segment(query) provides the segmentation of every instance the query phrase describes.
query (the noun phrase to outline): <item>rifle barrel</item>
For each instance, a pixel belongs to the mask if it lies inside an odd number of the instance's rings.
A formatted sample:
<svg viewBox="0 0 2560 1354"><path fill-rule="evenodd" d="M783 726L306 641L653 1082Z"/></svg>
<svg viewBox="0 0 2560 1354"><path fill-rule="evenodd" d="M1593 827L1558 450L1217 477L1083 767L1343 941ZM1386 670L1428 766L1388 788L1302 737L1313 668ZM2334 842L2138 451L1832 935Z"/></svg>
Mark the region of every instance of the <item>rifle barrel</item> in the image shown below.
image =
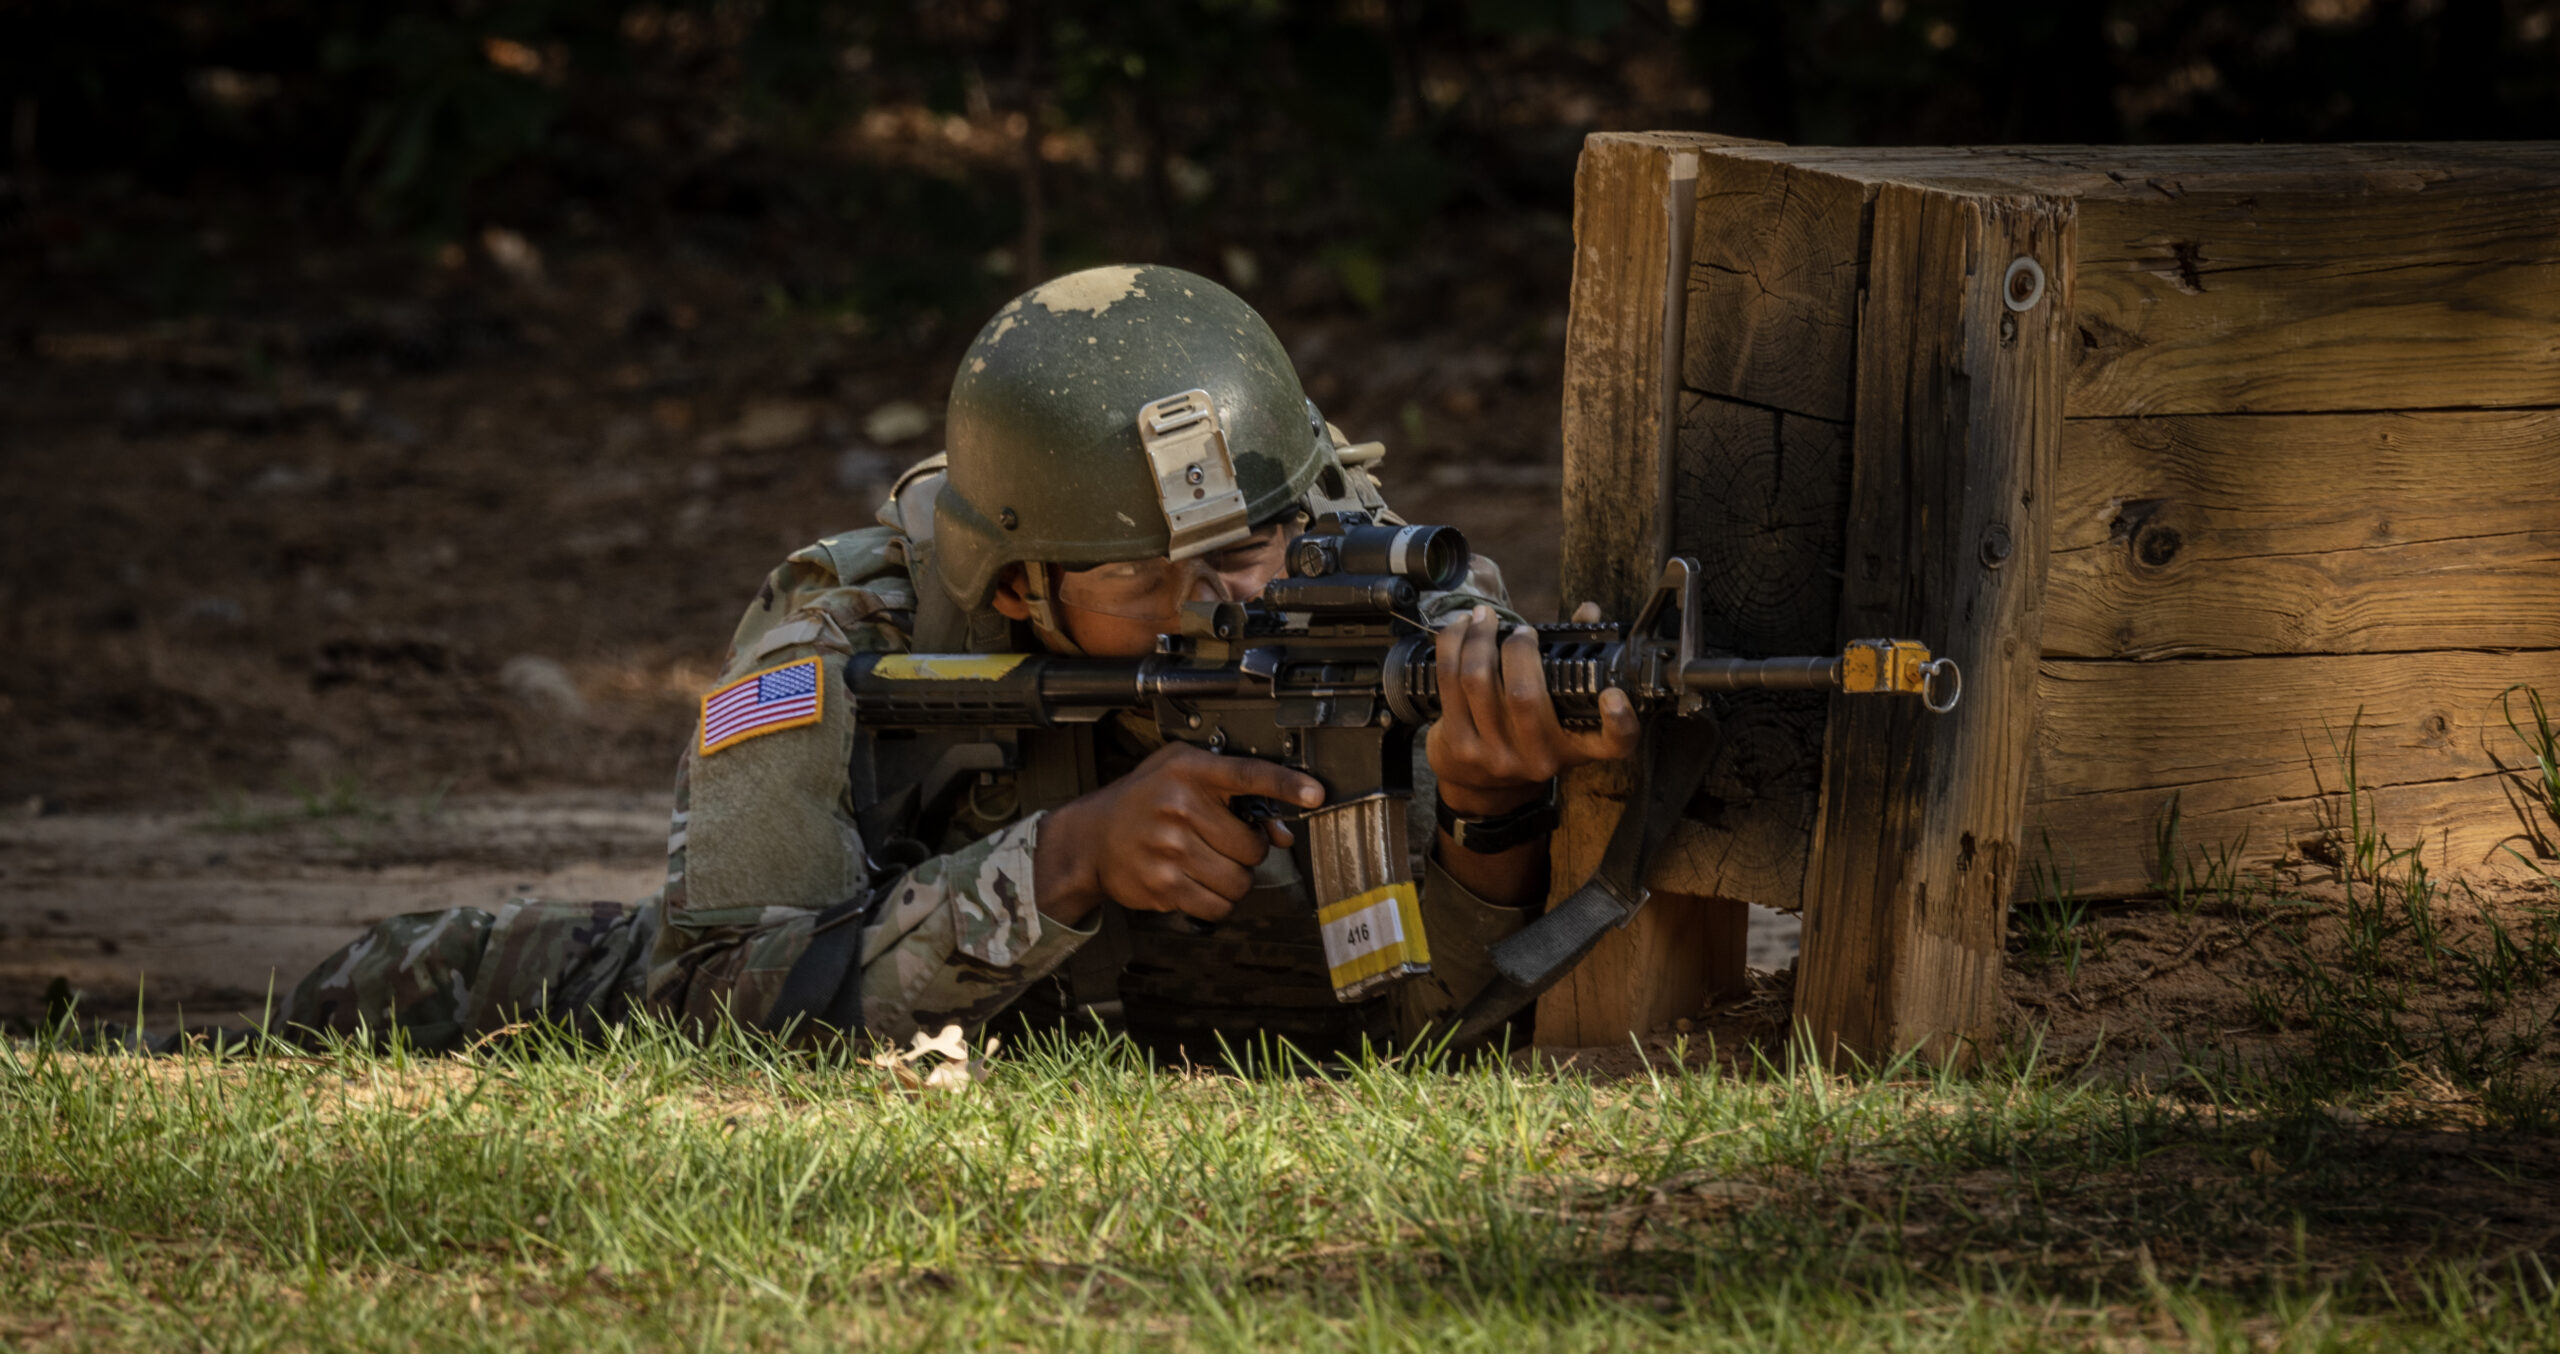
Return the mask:
<svg viewBox="0 0 2560 1354"><path fill-rule="evenodd" d="M1837 689L1840 660L1837 656L1758 659L1720 658L1694 659L1681 666L1680 682L1688 690L1713 692L1757 689L1778 690L1827 691Z"/></svg>

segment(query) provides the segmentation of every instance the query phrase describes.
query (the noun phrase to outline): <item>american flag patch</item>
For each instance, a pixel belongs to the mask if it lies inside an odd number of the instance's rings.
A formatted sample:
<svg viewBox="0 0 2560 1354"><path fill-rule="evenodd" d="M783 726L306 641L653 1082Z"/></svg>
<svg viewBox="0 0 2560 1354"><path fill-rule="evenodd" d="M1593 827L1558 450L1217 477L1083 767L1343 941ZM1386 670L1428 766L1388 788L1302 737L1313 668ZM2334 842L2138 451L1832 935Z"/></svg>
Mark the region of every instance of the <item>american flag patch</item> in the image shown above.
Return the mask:
<svg viewBox="0 0 2560 1354"><path fill-rule="evenodd" d="M759 735L818 723L823 713L823 660L814 657L748 675L703 696L699 753L705 756Z"/></svg>

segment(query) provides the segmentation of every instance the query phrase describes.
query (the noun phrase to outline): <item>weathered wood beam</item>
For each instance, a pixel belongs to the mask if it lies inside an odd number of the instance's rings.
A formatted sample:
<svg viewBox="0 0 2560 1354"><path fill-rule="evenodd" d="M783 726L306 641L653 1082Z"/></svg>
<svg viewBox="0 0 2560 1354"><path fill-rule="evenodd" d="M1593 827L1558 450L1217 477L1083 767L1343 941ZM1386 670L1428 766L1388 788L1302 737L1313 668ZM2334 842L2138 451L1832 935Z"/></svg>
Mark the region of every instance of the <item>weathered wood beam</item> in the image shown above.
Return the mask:
<svg viewBox="0 0 2560 1354"><path fill-rule="evenodd" d="M1609 615L1630 616L1652 591L1671 504L1662 492L1678 405L1680 264L1688 223L1678 197L1692 190L1701 147L1722 144L1719 138L1630 132L1587 137L1575 177L1575 261L1567 324L1562 419L1565 538L1561 594L1568 607L1586 600L1599 602Z"/></svg>
<svg viewBox="0 0 2560 1354"><path fill-rule="evenodd" d="M2560 693L2560 649L2513 653L2448 652L2267 657L2142 663L2046 661L2041 665L2030 848L2053 856L2085 896L2141 893L2159 882L2157 835L2175 802L2185 848L2230 851L2248 869L2279 863L2334 864L2348 773L2344 748L2353 732L2356 782L2381 794L2381 827L2405 846L2424 844L2434 870L2499 873L2524 868L2501 848L2515 843L2532 856L2531 817L2511 771L2525 763L2526 750L2507 725L2500 694L2521 683Z"/></svg>
<svg viewBox="0 0 2560 1354"><path fill-rule="evenodd" d="M1824 653L1834 645L1848 468L1848 435L1844 424L1691 392L1685 394L1674 477L1675 551L1699 560L1706 645L1754 656ZM1660 889L1793 909L1800 899L1818 803L1824 701L1817 694L1743 693L1718 701L1723 738L1684 828L1657 856L1649 883Z"/></svg>
<svg viewBox="0 0 2560 1354"><path fill-rule="evenodd" d="M2149 659L2186 656L2560 647L2560 411L2530 410L2339 415L2207 416L2065 421L2042 643L2047 657Z"/></svg>
<svg viewBox="0 0 2560 1354"><path fill-rule="evenodd" d="M1852 478L1840 634L1917 637L1962 664L1967 692L1953 715L1933 716L1911 701L1834 697L1827 724L1823 805L1808 886L1796 1015L1825 1056L1880 1060L1917 1047L1935 1059L1964 1060L1996 1033L2006 911L2013 890L2032 741L2041 604L2072 288L2072 204L2062 199L1953 193L1884 182L1873 200L1867 289L1859 326ZM2012 259L2038 262L2045 286L2022 311L2003 300Z"/></svg>
<svg viewBox="0 0 2560 1354"><path fill-rule="evenodd" d="M2172 200L2089 199L2081 202L2078 310L2067 412L2070 416L2528 406L2560 402L2560 187L2470 186L2456 167L2382 186L2329 182L2291 191L2187 186Z"/></svg>
<svg viewBox="0 0 2560 1354"><path fill-rule="evenodd" d="M1751 656L1821 653L1834 644L1850 451L1848 434L1867 186L1851 180L1752 156L1753 147L1727 145L1700 156L1682 367L1684 393L1672 485L1674 550L1701 562L1708 644ZM1655 888L1793 909L1802 897L1818 801L1824 701L1804 694L1746 693L1717 702L1725 737L1686 825L1658 855L1649 881Z"/></svg>
<svg viewBox="0 0 2560 1354"><path fill-rule="evenodd" d="M2351 859L2351 815L2342 790L2300 799L2242 802L2182 788L2038 799L2031 803L2018 902L2063 895L2083 900L2142 897L2168 887L2176 870L2195 879L2224 864L2262 885L2278 862L2313 879L2333 878ZM2410 849L2437 877L2530 882L2534 870L2560 875L2560 856L2549 820L2513 776L2484 776L2371 787L2360 796L2362 820L2395 850ZM2176 826L2168 861L2161 861L2161 840L2174 815Z"/></svg>

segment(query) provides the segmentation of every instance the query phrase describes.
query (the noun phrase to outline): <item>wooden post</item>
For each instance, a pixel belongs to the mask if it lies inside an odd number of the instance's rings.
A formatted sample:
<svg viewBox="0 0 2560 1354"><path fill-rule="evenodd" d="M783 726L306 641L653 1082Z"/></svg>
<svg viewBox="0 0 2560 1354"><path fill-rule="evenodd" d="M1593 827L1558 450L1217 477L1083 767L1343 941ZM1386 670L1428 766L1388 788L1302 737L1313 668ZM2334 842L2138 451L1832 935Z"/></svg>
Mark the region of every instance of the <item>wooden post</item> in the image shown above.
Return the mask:
<svg viewBox="0 0 2560 1354"><path fill-rule="evenodd" d="M1577 170L1574 283L1567 335L1567 382L1563 411L1566 536L1562 593L1565 607L1596 600L1612 616L1631 616L1656 579L1663 544L1675 530L1669 487L1674 470L1693 188L1701 148L1748 143L1695 135L1631 134L1590 137ZM1736 901L1658 896L1630 926L1611 935L1538 1005L1536 1042L1553 1048L1613 1043L1699 1009L1712 994L1741 987L1746 906ZM1569 893L1594 868L1626 795L1623 769L1595 766L1568 777L1553 858L1555 897Z"/></svg>
<svg viewBox="0 0 2560 1354"><path fill-rule="evenodd" d="M1797 995L1797 1018L1827 1056L1878 1060L1918 1046L1937 1059L1964 1058L1996 1032L2006 913L2018 870L2017 847L2033 741L2041 605L2061 404L2061 336L2069 332L2073 210L2069 201L1959 193L1885 182L1874 196L1869 278L1859 327L1852 485L1839 635L1916 637L1962 665L1965 696L1953 715L1931 715L1913 702L1834 697L1829 712L1822 807ZM2042 278L2029 305L2023 264L2030 259Z"/></svg>
<svg viewBox="0 0 2560 1354"><path fill-rule="evenodd" d="M1668 510L1671 551L1698 561L1706 644L1748 656L1822 653L1834 645L1851 448L1849 435L1867 188L1856 180L1798 168L1782 160L1785 147L1728 145L1701 148L1681 368L1681 403ZM1658 890L1796 908L1802 899L1817 816L1826 703L1818 694L1741 693L1717 700L1722 739L1688 822L1657 857L1648 883ZM1628 555L1627 573L1655 566L1648 542L1621 535L1593 543Z"/></svg>
<svg viewBox="0 0 2560 1354"><path fill-rule="evenodd" d="M1671 298L1683 289L1687 243L1673 243L1690 228L1684 204L1693 190L1700 147L1726 144L1717 138L1660 134L1614 134L1589 137L1577 168L1574 231L1576 257L1566 339L1566 380L1562 411L1565 537L1562 588L1564 606L1595 600L1612 615L1631 615L1656 582L1670 505L1662 490L1676 425L1683 307Z"/></svg>

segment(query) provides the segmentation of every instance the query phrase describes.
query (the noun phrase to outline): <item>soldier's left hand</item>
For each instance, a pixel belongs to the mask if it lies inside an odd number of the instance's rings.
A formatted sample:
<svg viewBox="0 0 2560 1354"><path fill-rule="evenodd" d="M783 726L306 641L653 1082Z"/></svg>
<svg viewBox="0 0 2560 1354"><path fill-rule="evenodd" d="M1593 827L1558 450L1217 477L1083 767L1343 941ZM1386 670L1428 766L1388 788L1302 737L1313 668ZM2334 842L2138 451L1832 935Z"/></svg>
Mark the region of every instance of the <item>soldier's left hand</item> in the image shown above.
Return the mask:
<svg viewBox="0 0 2560 1354"><path fill-rule="evenodd" d="M1640 727L1629 698L1613 687L1600 695L1601 729L1568 731L1558 720L1545 683L1534 630L1524 627L1499 640L1500 620L1490 607L1479 606L1439 630L1436 636L1441 715L1429 732L1426 752L1444 804L1470 817L1507 812L1539 797L1547 781L1573 766L1630 756L1636 748ZM1597 608L1587 602L1574 613L1578 622L1597 621Z"/></svg>

